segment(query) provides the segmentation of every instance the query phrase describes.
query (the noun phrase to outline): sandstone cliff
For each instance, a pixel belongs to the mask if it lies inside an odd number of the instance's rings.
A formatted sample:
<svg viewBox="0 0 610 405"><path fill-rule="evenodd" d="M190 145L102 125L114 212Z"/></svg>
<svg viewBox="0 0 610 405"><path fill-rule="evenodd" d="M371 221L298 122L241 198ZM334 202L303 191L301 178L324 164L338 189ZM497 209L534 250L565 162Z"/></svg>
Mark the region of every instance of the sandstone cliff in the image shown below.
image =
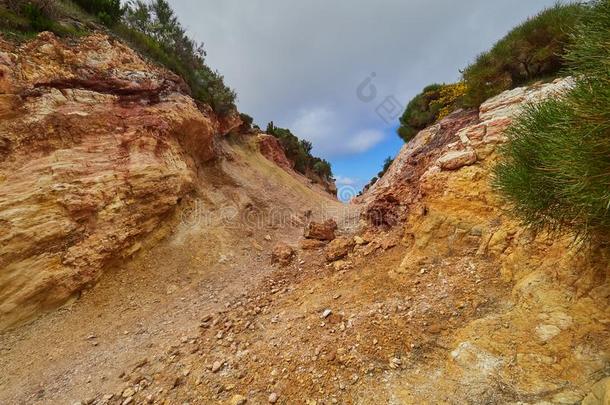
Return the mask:
<svg viewBox="0 0 610 405"><path fill-rule="evenodd" d="M207 106L199 105L189 96L187 88L179 77L144 60L131 49L106 35L95 34L73 42L62 41L49 33L42 33L35 39L19 46L0 39L0 329L59 305L85 287L93 284L110 263L131 255L141 247L141 240L171 215L179 202L195 189L202 167L226 155L218 143L221 137L241 124L236 112L220 119Z"/></svg>
<svg viewBox="0 0 610 405"><path fill-rule="evenodd" d="M341 205L297 174L274 138L245 136L240 143L222 136L240 124L235 116L222 120L190 98L179 78L146 62L125 46L101 34L66 43L46 33L20 46L0 41L0 330L56 307L82 291L79 302L0 335L0 403L57 403L118 404L139 403L329 403L362 404L395 403L607 404L610 368L610 285L607 254L598 248L581 249L568 238L533 233L504 212L502 202L490 187L490 174L507 125L523 103L549 97L572 86L569 79L512 90L484 103L479 111L458 111L406 144L385 176L353 205ZM303 228L310 219L325 221L330 231L308 244L303 241Z"/></svg>
<svg viewBox="0 0 610 405"><path fill-rule="evenodd" d="M487 401L496 402L520 400L525 402L545 400L555 403L575 403L583 398L593 383L607 375L610 362L610 278L608 256L603 250L578 246L573 238L535 233L525 228L503 210L503 203L491 188L491 170L497 159L497 149L506 139L502 133L524 104L562 93L573 84L571 79L561 79L549 84L539 84L506 92L484 103L478 112L460 111L418 134L414 140L405 145L386 175L364 197L363 215L376 232L394 227L401 229L402 243L408 248L400 265L389 272L398 282L415 277L422 272L449 271L473 275L480 284L486 268L499 274L502 281L512 286L512 295L504 299L493 312L455 331L446 353L446 360L428 368L424 378L414 375L400 382L404 400L434 402L458 398L479 403ZM481 305L480 297L472 296L463 305Z"/></svg>

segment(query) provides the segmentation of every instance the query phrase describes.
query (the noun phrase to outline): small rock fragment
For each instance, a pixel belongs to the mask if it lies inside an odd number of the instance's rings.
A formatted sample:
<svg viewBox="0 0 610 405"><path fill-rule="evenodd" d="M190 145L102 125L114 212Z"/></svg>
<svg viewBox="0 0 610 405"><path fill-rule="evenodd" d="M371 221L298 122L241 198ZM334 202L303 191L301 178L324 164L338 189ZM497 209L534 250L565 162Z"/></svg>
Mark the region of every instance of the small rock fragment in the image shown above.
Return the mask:
<svg viewBox="0 0 610 405"><path fill-rule="evenodd" d="M212 371L214 373L218 372L222 367L223 366L223 362L219 361L215 361L212 366L211 372Z"/></svg>
<svg viewBox="0 0 610 405"><path fill-rule="evenodd" d="M242 395L236 394L230 399L229 404L232 405L243 405L247 403L247 398Z"/></svg>

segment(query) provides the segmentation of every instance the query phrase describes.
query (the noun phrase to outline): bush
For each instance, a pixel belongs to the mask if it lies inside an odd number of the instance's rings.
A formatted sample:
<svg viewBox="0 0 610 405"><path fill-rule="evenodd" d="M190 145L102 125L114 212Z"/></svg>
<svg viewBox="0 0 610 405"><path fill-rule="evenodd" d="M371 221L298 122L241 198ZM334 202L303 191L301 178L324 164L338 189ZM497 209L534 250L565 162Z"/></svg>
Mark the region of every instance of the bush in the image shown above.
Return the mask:
<svg viewBox="0 0 610 405"><path fill-rule="evenodd" d="M329 162L323 159L315 158L316 159L320 159L314 163L313 167L313 171L320 176L326 179L330 179L332 176L332 171L331 166Z"/></svg>
<svg viewBox="0 0 610 405"><path fill-rule="evenodd" d="M294 162L294 166L295 170L305 175L310 175L310 171L314 173L326 180L330 180L333 176L331 166L329 162L323 159L316 157L311 154L312 146L311 142L305 140L301 140L288 129L276 127L273 122L267 124L266 133L278 138L286 154L287 158Z"/></svg>
<svg viewBox="0 0 610 405"><path fill-rule="evenodd" d="M42 31L51 30L53 26L53 21L49 18L47 13L45 9L39 5L34 3L28 3L22 6L22 13L29 22L30 28L34 31Z"/></svg>
<svg viewBox="0 0 610 405"><path fill-rule="evenodd" d="M79 30L68 25L62 25L57 22L58 18L61 14L59 4L54 0L0 0L0 32L7 34L7 37L20 40L28 39L42 31L51 31L60 36L76 35L81 34Z"/></svg>
<svg viewBox="0 0 610 405"><path fill-rule="evenodd" d="M113 30L140 52L182 77L189 86L195 99L211 106L217 114L224 115L235 109L236 93L224 83L224 77L205 64L205 52L202 45L189 38L166 0L154 0L150 3L140 0L128 2L124 10L124 24L118 24Z"/></svg>
<svg viewBox="0 0 610 405"><path fill-rule="evenodd" d="M417 133L450 113L461 106L463 97L466 89L464 83L456 83L454 84L433 84L428 86L419 94L410 101L400 119L400 126L397 131L399 136L406 142L412 139Z"/></svg>
<svg viewBox="0 0 610 405"><path fill-rule="evenodd" d="M112 26L119 22L125 11L121 4L120 0L72 0L86 11L94 15L104 24L108 26Z"/></svg>
<svg viewBox="0 0 610 405"><path fill-rule="evenodd" d="M467 86L466 97L466 105L470 107L477 107L484 101L504 91L533 81L550 77L556 77L565 65L565 49L569 42L570 34L580 20L587 6L576 4L559 5L559 4L542 12L514 29L502 39L489 51L480 55L473 64L466 68L463 73L463 79Z"/></svg>
<svg viewBox="0 0 610 405"><path fill-rule="evenodd" d="M501 150L501 160L494 172L494 183L516 215L529 225L535 228L563 232L574 232L584 238L607 237L610 232L610 102L610 0L603 0L586 10L582 24L573 36L565 58L569 65L569 71L577 80L575 88L563 97L550 99L537 105L529 105L521 116L516 119L508 131L509 141Z"/></svg>
<svg viewBox="0 0 610 405"><path fill-rule="evenodd" d="M253 118L249 115L244 113L240 113L239 115L242 122L242 124L240 128L240 131L245 132L250 132L253 128L253 122L254 122Z"/></svg>

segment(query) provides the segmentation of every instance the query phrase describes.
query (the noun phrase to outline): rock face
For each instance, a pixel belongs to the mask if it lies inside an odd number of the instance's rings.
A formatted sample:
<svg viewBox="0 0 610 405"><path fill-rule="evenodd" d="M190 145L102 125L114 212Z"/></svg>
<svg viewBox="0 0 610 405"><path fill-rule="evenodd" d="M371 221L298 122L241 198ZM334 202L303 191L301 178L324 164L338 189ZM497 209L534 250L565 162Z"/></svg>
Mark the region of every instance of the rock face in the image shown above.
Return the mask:
<svg viewBox="0 0 610 405"><path fill-rule="evenodd" d="M443 170L455 170L465 166L473 164L477 161L477 157L476 153L472 150L465 150L463 151L451 151L446 153L437 160L437 165Z"/></svg>
<svg viewBox="0 0 610 405"><path fill-rule="evenodd" d="M294 167L294 163L287 158L285 153L278 139L271 135L265 134L259 134L257 137L257 141L261 154L271 161L275 163L279 166L287 170L292 170Z"/></svg>
<svg viewBox="0 0 610 405"><path fill-rule="evenodd" d="M305 227L304 236L307 239L313 239L321 241L330 241L335 239L335 231L337 228L337 224L334 220L330 219L322 223L312 221Z"/></svg>
<svg viewBox="0 0 610 405"><path fill-rule="evenodd" d="M334 180L319 175L312 170L308 170L305 174L299 173L294 169L295 165L287 156L279 140L274 136L266 134L257 134L256 141L260 152L265 157L296 177L300 179L311 187L316 187L335 197L337 196L337 188Z"/></svg>
<svg viewBox="0 0 610 405"><path fill-rule="evenodd" d="M197 167L215 157L214 138L240 124L234 115L220 121L209 109L196 105L179 77L145 62L132 50L104 35L91 35L69 46L48 33L42 33L35 39L19 47L0 41L0 329L47 309L54 308L87 285L95 281L109 262L131 254L139 248L139 240L156 228L193 186Z"/></svg>
<svg viewBox="0 0 610 405"><path fill-rule="evenodd" d="M590 394L583 400L582 405L610 405L610 377L608 377L595 384L593 387Z"/></svg>
<svg viewBox="0 0 610 405"><path fill-rule="evenodd" d="M410 397L407 402L444 402L447 397L433 392L452 393L451 398L497 403L576 403L583 400L597 381L607 375L610 358L610 261L604 249L580 249L569 236L564 238L530 231L505 213L503 203L490 186L492 169L497 160L496 148L506 141L504 131L526 102L534 102L563 92L573 84L572 79L559 79L552 83L510 90L484 103L479 111L460 111L418 134L413 141L405 145L386 175L360 199L370 229L386 228L390 217L402 230L406 252L400 266L388 272L398 283L417 276L435 263L450 261L476 275L479 267L498 269L503 281L513 286L512 296L487 315L458 329L451 337L450 349L429 372L435 377L417 381L417 389L409 392L429 392L430 396ZM589 398L597 404L607 395L607 382L596 385ZM367 216L367 212L382 212L383 215ZM500 387L510 387L509 394Z"/></svg>

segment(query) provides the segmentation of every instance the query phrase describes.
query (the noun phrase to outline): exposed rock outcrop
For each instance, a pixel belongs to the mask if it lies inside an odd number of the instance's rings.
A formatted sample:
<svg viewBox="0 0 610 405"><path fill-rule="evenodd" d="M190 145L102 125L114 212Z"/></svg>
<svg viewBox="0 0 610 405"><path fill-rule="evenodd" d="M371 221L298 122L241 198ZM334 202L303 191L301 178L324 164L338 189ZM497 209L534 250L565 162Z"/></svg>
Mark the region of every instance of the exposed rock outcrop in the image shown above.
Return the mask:
<svg viewBox="0 0 610 405"><path fill-rule="evenodd" d="M42 32L36 39L19 46L0 41L0 262L0 329L64 302L69 297L97 279L110 261L129 255L140 248L139 240L156 228L193 186L198 166L215 157L215 138L240 124L235 113L221 120L204 106L197 106L179 77L146 62L124 45L104 35L93 35L71 44L60 41L51 34Z"/></svg>
<svg viewBox="0 0 610 405"><path fill-rule="evenodd" d="M572 79L559 79L552 83L511 90L481 105L480 113L457 112L434 126L419 133L413 141L405 145L387 174L362 198L369 210L383 206L399 219L404 232L403 243L409 248L399 267L389 272L395 279L411 278L424 271L434 271L450 258L455 264L455 271L477 272L481 268L495 267L505 281L514 285L511 301L500 304L500 309L456 331L445 361L427 370L435 376L428 382L408 377L399 382L404 386L409 380L419 388L410 392L409 401L442 402L451 391L453 400L503 402L513 401L565 403L581 401L597 380L607 374L610 363L610 290L609 259L603 250L578 249L572 239L533 233L504 212L502 202L490 186L492 168L497 160L496 148L506 140L503 132L526 102L535 101L563 92L572 85ZM433 396L417 397L417 391L431 392ZM371 227L376 227L387 222L370 220ZM390 199L394 202L390 208L386 202Z"/></svg>
<svg viewBox="0 0 610 405"><path fill-rule="evenodd" d="M295 170L295 163L288 158L278 138L268 134L258 134L256 140L260 152L264 156L311 187L315 187L335 197L337 196L337 188L335 182L332 178L327 178L316 173L312 170L307 170L304 174L300 173Z"/></svg>
<svg viewBox="0 0 610 405"><path fill-rule="evenodd" d="M257 137L257 141L261 154L271 161L275 163L286 170L292 170L294 167L294 163L287 158L285 153L278 139L272 135L264 134L259 134Z"/></svg>

